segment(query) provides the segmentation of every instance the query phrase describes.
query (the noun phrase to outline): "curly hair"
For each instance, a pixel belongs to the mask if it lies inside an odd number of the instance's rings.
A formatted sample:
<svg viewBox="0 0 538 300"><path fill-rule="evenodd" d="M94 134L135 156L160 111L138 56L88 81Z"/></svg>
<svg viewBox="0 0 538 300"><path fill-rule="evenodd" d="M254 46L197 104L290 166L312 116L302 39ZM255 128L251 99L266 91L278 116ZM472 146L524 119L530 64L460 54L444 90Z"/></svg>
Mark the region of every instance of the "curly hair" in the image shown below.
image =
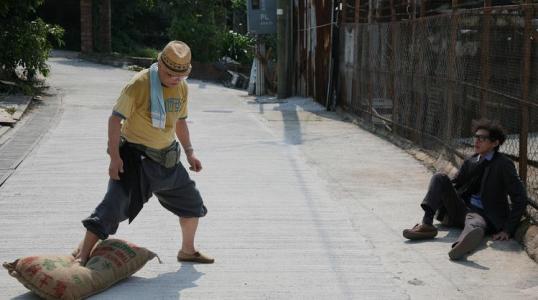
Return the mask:
<svg viewBox="0 0 538 300"><path fill-rule="evenodd" d="M498 151L500 146L505 142L506 138L506 134L504 129L498 122L486 119L473 120L472 132L475 133L480 129L488 131L489 135L489 141L499 141L499 146L495 147L495 151Z"/></svg>

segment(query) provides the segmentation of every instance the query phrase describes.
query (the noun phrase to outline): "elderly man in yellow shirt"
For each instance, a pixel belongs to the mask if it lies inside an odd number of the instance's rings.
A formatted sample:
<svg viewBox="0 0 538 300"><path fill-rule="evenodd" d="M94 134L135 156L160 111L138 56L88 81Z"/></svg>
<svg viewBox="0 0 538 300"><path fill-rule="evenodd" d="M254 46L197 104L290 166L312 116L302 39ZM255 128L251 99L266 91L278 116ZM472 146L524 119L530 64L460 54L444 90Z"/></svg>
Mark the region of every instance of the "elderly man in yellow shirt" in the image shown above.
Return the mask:
<svg viewBox="0 0 538 300"><path fill-rule="evenodd" d="M180 41L170 41L159 55L157 63L135 75L122 91L108 121L108 152L110 157L108 189L102 201L90 216L82 221L86 231L85 237L73 254L83 266L87 261L91 250L99 239L105 239L116 232L119 223L127 219L131 222L151 196L155 195L162 206L179 217L182 234L182 244L177 257L178 261L188 261L202 263L213 263L214 259L201 253L195 248L194 240L199 218L205 216L207 211L199 192L179 159L180 149L176 136L179 141L192 171L198 172L202 170L201 162L195 156L186 122L187 112L188 87L185 81L191 70L191 54L189 46Z"/></svg>

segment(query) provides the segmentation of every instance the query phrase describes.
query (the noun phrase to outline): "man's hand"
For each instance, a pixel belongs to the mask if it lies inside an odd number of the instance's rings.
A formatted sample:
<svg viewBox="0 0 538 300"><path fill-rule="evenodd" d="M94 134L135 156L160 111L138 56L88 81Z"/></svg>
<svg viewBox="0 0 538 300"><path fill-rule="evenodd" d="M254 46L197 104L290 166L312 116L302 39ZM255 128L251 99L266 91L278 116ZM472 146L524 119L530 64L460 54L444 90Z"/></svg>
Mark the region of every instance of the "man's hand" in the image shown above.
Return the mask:
<svg viewBox="0 0 538 300"><path fill-rule="evenodd" d="M200 161L195 157L193 153L189 153L191 154L187 154L187 160L190 165L190 167L189 169L193 171L198 172L202 170L202 165Z"/></svg>
<svg viewBox="0 0 538 300"><path fill-rule="evenodd" d="M124 172L123 167L123 162L121 158L119 157L115 158L111 158L109 168L109 175L111 179L116 180L120 180L119 173L123 173Z"/></svg>
<svg viewBox="0 0 538 300"><path fill-rule="evenodd" d="M500 231L492 236L492 239L494 240L498 240L502 241L511 239L510 238L510 235L506 232L504 231Z"/></svg>

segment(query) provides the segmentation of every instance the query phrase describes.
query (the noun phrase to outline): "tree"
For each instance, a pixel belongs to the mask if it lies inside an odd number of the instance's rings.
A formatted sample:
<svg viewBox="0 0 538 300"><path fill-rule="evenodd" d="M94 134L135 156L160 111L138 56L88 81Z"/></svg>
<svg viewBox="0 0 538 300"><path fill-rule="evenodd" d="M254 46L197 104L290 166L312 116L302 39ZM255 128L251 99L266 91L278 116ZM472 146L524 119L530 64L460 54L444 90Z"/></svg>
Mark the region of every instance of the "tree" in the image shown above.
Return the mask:
<svg viewBox="0 0 538 300"><path fill-rule="evenodd" d="M202 62L210 62L219 58L221 54L221 47L223 35L226 30L226 16L225 1L203 0L189 0L185 1L178 1L171 7L173 19L168 34L170 38L184 41L191 47L193 54L193 59Z"/></svg>
<svg viewBox="0 0 538 300"><path fill-rule="evenodd" d="M141 49L148 48L161 49L168 41L167 30L171 22L171 8L176 1L140 0L114 0L112 3L112 49L117 52L138 56L143 53L135 53Z"/></svg>
<svg viewBox="0 0 538 300"><path fill-rule="evenodd" d="M22 67L23 75L28 80L34 79L36 74L40 73L45 76L50 72L46 62L52 48L51 40L59 44L63 43L62 42L63 29L58 26L48 24L39 18L37 18L35 9L42 4L43 0L4 0L0 7L0 78L9 79L15 79L16 75L15 71L18 67Z"/></svg>

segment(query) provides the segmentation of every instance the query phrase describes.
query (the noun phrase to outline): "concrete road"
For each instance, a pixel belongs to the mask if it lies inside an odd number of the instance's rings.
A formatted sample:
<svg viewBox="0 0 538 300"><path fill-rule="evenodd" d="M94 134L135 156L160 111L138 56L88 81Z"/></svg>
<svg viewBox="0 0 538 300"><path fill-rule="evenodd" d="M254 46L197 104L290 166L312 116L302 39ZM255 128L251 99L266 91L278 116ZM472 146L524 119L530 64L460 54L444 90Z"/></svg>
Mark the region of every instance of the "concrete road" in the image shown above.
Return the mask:
<svg viewBox="0 0 538 300"><path fill-rule="evenodd" d="M443 229L434 241L416 243L406 242L401 235L402 229L413 225L422 218L418 204L423 196L431 173L404 151L346 121L307 99L293 98L283 103L260 104L244 92L190 79L190 103L189 124L195 150L204 167L202 173L192 174L210 212L200 223L197 239L199 249L217 258L214 265L180 264L174 259L180 244L178 220L152 199L132 224L122 224L116 237L126 239L157 252L164 263L150 261L139 273L91 299L534 299L538 299L538 267L515 242L485 242L477 252L462 262L449 262L447 252L459 232L454 229ZM18 257L43 253L69 253L83 235L80 219L87 216L103 196L107 183L106 124L112 106L123 85L134 73L124 70L90 63L61 55L50 59L52 71L48 83L59 92L49 103L58 105L58 110L50 109L52 120L46 123L38 142L28 146L31 151L0 188L0 261L11 261ZM23 286L4 272L0 272L0 299L36 299ZM1 146L0 156L8 153Z"/></svg>

